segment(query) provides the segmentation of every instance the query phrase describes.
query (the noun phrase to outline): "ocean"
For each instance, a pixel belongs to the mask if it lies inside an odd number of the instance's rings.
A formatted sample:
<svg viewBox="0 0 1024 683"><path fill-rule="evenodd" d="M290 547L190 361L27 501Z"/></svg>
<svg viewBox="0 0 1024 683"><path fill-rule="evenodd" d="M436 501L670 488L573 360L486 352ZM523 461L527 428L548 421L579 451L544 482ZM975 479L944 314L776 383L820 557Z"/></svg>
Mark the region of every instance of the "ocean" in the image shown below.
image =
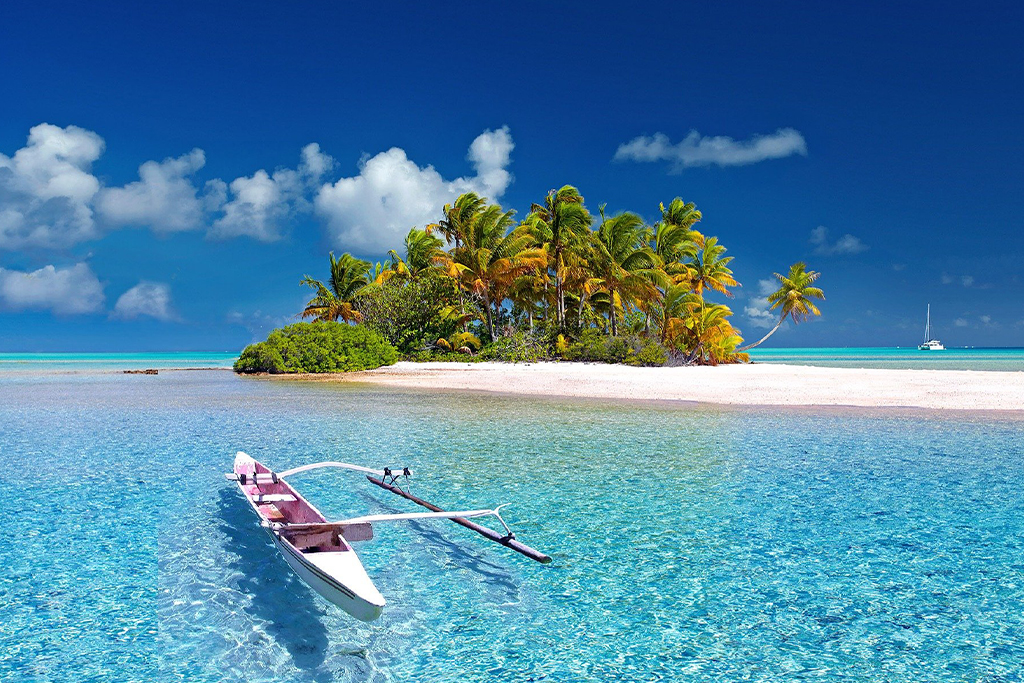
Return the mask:
<svg viewBox="0 0 1024 683"><path fill-rule="evenodd" d="M354 384L310 383L243 378L222 370L121 375L123 360L104 359L90 371L25 373L0 366L0 470L3 474L8 540L0 550L0 681L41 681L559 681L1021 681L1024 646L1024 422L1010 418L948 413L681 407L406 391ZM443 520L377 526L375 540L357 546L364 565L389 603L380 621L363 625L319 598L289 571L233 484L223 479L239 449L278 469L326 459L413 468L412 492L454 509L513 504L503 512L521 540L555 557L544 567ZM408 510L410 505L350 473L318 472L295 478L296 487L331 518Z"/></svg>
<svg viewBox="0 0 1024 683"><path fill-rule="evenodd" d="M758 363L781 363L829 367L855 367L859 368L1024 371L1024 348L953 348L937 352L920 351L915 347L901 348L756 348L750 351L752 361ZM167 352L160 353L0 353L0 375L17 373L32 374L118 372L129 369L216 368L230 368L238 353L224 352Z"/></svg>
<svg viewBox="0 0 1024 683"><path fill-rule="evenodd" d="M944 351L921 351L917 347L887 348L759 348L750 350L751 361L759 363L780 363L828 367L896 369L972 370L996 371L1024 371L1024 348L949 348Z"/></svg>

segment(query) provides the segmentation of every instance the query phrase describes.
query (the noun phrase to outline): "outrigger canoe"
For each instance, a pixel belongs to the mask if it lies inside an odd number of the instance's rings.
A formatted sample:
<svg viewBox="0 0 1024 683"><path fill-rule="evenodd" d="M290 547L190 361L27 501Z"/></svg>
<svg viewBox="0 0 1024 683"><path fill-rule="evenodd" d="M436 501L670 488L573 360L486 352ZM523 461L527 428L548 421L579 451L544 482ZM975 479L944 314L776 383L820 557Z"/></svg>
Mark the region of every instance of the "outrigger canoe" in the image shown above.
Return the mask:
<svg viewBox="0 0 1024 683"><path fill-rule="evenodd" d="M421 519L449 519L492 540L542 563L551 562L550 557L519 542L500 514L501 508L452 512L444 510L415 496L400 487L400 479L407 479L412 473L406 468L385 468L380 470L338 462L321 462L276 472L241 451L235 457L233 472L224 476L236 483L291 569L318 594L359 620L370 622L381 616L386 602L366 572L351 543L373 540L373 523ZM326 467L341 468L365 473L371 483L431 510L426 512L363 516L339 521L330 521L284 479L300 473ZM475 523L470 518L494 516L505 530L503 534Z"/></svg>

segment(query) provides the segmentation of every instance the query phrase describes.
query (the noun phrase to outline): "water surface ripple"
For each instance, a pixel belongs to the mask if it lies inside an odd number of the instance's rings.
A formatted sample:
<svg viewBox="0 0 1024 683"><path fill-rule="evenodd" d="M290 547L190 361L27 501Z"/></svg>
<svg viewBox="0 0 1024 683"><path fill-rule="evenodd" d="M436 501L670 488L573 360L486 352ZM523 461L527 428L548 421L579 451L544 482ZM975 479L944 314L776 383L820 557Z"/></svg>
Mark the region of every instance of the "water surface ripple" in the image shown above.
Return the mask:
<svg viewBox="0 0 1024 683"><path fill-rule="evenodd" d="M242 379L225 372L190 371L144 375L0 376L0 454L8 537L0 555L0 681L738 681L1021 681L1024 646L1024 423L969 416L658 407L407 392L368 387ZM506 515L522 540L554 555L553 565L541 566L440 520L382 527L359 552L389 605L379 622L361 625L318 598L290 572L223 475L238 448L279 468L324 459L412 466L415 493L455 508L513 502ZM294 483L330 516L409 509L409 505L351 475L311 472Z"/></svg>

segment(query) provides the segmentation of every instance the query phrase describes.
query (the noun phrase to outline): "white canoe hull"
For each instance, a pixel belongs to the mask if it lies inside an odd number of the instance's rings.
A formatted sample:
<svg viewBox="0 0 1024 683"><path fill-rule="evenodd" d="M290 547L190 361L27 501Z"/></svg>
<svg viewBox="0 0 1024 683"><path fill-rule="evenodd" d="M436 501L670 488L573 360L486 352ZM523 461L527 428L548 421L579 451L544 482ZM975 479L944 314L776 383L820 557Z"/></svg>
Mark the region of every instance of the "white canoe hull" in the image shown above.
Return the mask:
<svg viewBox="0 0 1024 683"><path fill-rule="evenodd" d="M301 553L275 533L271 533L273 541L292 570L311 588L322 597L340 608L355 618L365 622L376 620L381 614L385 605L384 599L375 588L368 596L364 586L345 585L345 577L327 573L311 562L307 556ZM360 564L359 570L366 582L370 582Z"/></svg>

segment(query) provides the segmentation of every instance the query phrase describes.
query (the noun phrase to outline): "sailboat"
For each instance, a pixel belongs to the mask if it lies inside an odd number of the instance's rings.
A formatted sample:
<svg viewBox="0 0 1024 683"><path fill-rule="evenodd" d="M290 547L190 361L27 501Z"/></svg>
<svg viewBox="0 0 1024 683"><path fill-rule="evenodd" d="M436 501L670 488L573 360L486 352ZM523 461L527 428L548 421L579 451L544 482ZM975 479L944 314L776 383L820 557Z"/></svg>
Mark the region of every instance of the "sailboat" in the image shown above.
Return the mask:
<svg viewBox="0 0 1024 683"><path fill-rule="evenodd" d="M919 350L926 350L930 351L945 350L945 346L938 340L932 338L932 332L930 324L930 304L927 305L927 317L925 335L923 343L918 346Z"/></svg>

